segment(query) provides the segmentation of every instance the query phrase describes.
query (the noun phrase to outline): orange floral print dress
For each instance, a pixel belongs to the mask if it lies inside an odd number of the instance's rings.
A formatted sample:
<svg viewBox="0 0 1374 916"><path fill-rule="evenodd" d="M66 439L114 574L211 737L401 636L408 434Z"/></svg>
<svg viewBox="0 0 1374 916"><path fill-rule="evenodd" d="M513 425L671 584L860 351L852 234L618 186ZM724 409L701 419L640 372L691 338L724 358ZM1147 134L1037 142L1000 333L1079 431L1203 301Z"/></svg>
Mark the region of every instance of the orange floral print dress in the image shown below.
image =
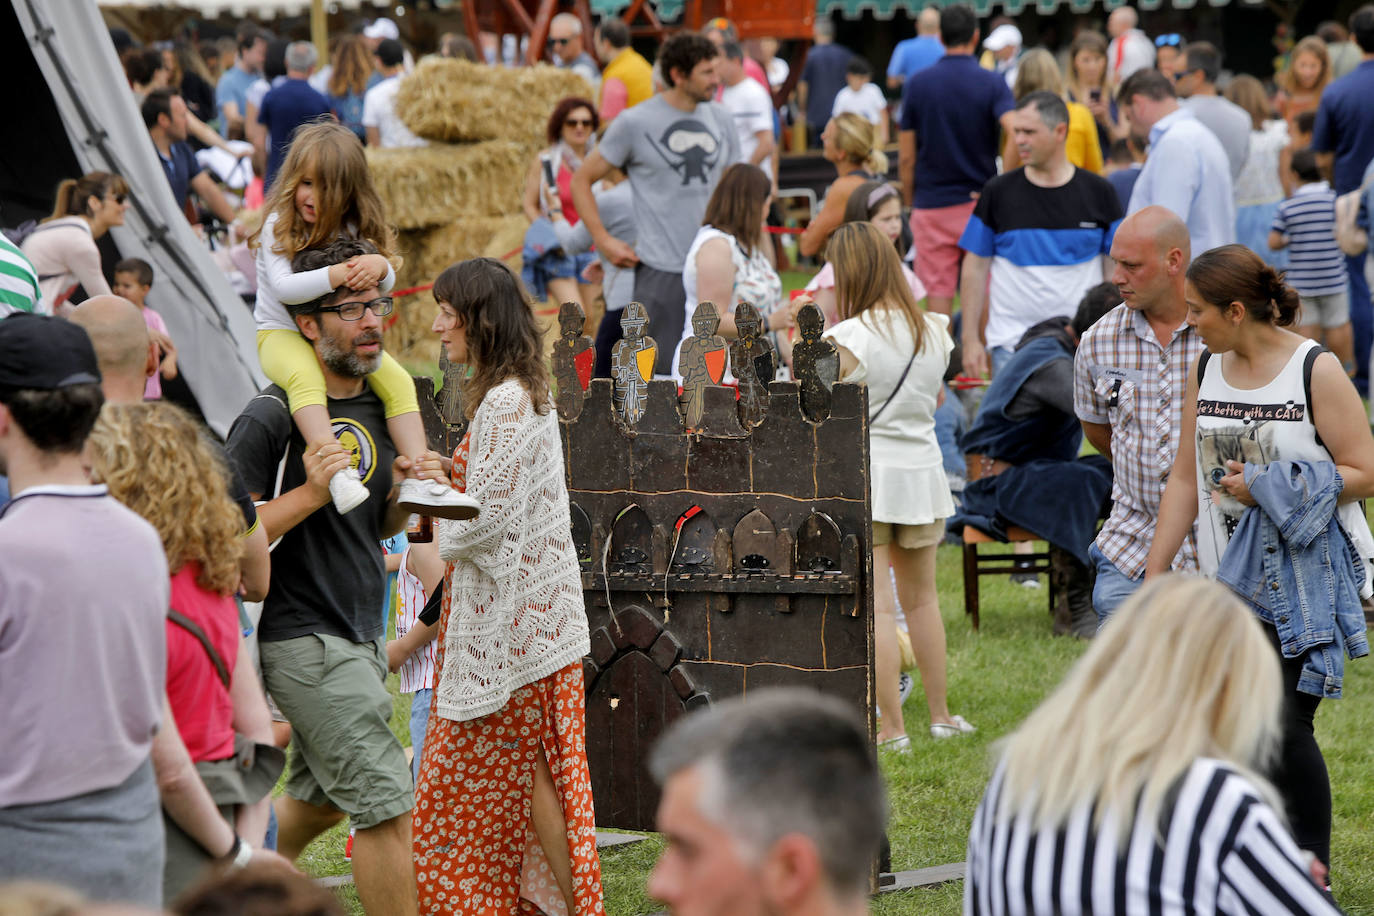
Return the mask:
<svg viewBox="0 0 1374 916"><path fill-rule="evenodd" d="M550 916L597 916L604 913L599 860L596 847L592 792L585 749L585 691L581 663L574 663L544 678L517 688L503 709L466 722L440 718L432 707L419 770L413 819L413 842L420 914L546 914ZM576 914L567 914L567 907L532 826L531 801L537 753L541 745L563 807L571 860ZM465 436L453 455L452 478L457 487L464 490L470 440ZM444 595L435 672L445 664L444 634L451 613L449 590Z"/></svg>

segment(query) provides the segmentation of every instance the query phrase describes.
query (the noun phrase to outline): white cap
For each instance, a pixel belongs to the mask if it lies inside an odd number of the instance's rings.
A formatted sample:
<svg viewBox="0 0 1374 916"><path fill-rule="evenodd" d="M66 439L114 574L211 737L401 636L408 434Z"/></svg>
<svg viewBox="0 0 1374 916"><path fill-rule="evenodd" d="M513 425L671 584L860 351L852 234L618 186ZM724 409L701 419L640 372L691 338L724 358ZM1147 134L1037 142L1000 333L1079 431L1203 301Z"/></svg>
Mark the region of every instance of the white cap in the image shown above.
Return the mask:
<svg viewBox="0 0 1374 916"><path fill-rule="evenodd" d="M1019 29L1013 24L1004 23L994 29L983 43L984 48L995 52L1010 47L1018 47L1022 45L1022 35Z"/></svg>
<svg viewBox="0 0 1374 916"><path fill-rule="evenodd" d="M364 28L363 33L366 38L379 40L386 39L399 39L399 29L393 21L387 18L378 18Z"/></svg>

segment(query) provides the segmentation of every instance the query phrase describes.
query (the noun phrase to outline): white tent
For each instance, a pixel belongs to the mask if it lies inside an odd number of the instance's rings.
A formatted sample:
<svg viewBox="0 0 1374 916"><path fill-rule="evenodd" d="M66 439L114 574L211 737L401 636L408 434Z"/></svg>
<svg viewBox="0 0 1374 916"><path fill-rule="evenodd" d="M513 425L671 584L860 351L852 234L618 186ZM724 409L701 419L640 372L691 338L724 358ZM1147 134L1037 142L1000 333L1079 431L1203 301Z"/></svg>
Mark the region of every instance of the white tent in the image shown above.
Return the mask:
<svg viewBox="0 0 1374 916"><path fill-rule="evenodd" d="M148 303L163 316L180 353L179 365L210 426L222 434L264 380L258 367L252 313L228 283L174 201L161 164L136 107L95 0L10 0L11 16L0 8L0 42L4 42L0 74L10 93L12 113L5 151L0 151L0 189L6 225L14 225L26 199L30 208L50 197L58 179L96 171L116 172L128 181L131 203L124 226L111 231L121 257L140 257L154 266L155 282Z"/></svg>
<svg viewBox="0 0 1374 916"><path fill-rule="evenodd" d="M295 16L310 12L313 0L99 0L99 5L106 7L167 8L194 10L197 14L210 18L225 14L239 18L252 15L265 19L281 16ZM331 13L339 9L357 9L371 7L388 7L392 0L323 0L326 10Z"/></svg>

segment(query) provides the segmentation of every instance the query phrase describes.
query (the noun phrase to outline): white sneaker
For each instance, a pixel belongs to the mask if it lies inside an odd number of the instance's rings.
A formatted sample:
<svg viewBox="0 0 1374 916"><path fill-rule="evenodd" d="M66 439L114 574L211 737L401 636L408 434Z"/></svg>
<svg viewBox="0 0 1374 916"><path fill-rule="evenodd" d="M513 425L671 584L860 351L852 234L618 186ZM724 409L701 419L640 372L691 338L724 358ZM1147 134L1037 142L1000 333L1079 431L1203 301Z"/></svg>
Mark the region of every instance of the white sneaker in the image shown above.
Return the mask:
<svg viewBox="0 0 1374 916"><path fill-rule="evenodd" d="M370 494L369 490L362 484L357 469L350 467L337 472L330 480L329 489L334 504L339 514L346 514L366 502Z"/></svg>
<svg viewBox="0 0 1374 916"><path fill-rule="evenodd" d="M405 478L399 488L398 506L406 511L430 517L458 520L467 520L476 517L480 510L479 504L470 497L440 480L411 478Z"/></svg>

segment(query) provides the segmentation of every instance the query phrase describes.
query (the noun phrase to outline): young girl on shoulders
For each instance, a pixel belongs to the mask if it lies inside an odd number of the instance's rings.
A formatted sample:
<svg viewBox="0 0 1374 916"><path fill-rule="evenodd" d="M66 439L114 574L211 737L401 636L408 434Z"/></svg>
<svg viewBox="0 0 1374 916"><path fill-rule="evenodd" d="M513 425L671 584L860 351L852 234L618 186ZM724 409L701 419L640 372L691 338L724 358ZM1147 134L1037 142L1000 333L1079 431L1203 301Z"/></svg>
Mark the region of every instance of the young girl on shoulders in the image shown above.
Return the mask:
<svg viewBox="0 0 1374 916"><path fill-rule="evenodd" d="M909 749L898 690L900 660L896 623L896 596L905 613L930 716L930 735L935 738L955 737L975 729L960 716L950 714L946 698L945 634L935 584L936 550L944 535L944 521L954 510L936 436L934 417L952 347L947 316L923 312L903 274L893 241L870 222L847 222L834 231L826 255L834 267L836 300L840 321L826 333L839 350L842 381L866 383L869 392L873 566L877 587L874 594L876 687L880 718L879 745L898 752ZM894 571L896 595L885 585L889 566ZM796 311L812 300L805 296L792 303Z"/></svg>
<svg viewBox="0 0 1374 916"><path fill-rule="evenodd" d="M323 375L310 343L300 334L285 305L313 300L338 288L392 290L396 276L388 258L395 239L373 185L361 142L345 126L330 122L310 125L297 132L281 171L268 194L264 224L249 244L256 247L257 297L255 313L259 359L266 376L285 390L296 427L310 447L334 440ZM400 455L415 457L428 448L411 375L389 354L384 353L379 368L366 378L370 387L384 403L389 433ZM469 518L476 514L475 503L443 482L409 477L401 486L399 504L417 513L444 518ZM295 273L290 265L299 252L331 242L342 235L369 240L382 253L358 257L331 267ZM352 467L338 472L329 484L336 510L344 514L366 501L368 493ZM384 297L369 305L391 310L391 300Z"/></svg>

